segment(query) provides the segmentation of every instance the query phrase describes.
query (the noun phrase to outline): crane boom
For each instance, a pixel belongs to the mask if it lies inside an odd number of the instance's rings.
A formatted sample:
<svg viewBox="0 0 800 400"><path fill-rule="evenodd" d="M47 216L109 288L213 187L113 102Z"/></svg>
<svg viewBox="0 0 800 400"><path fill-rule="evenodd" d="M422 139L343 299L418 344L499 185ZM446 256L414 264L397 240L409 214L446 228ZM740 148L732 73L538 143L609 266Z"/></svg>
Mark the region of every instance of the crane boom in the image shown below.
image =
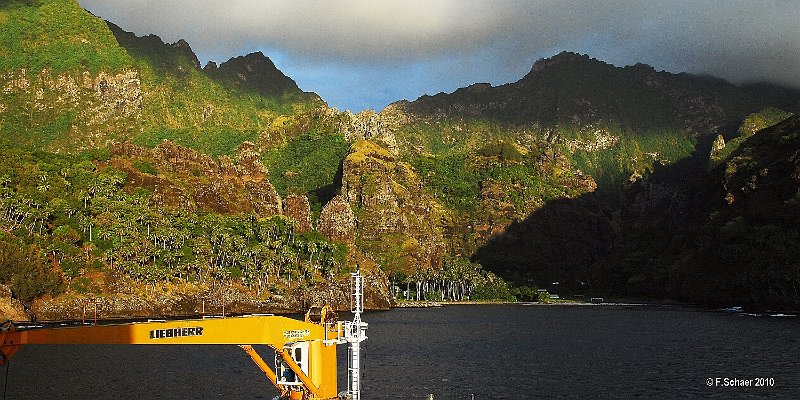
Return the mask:
<svg viewBox="0 0 800 400"><path fill-rule="evenodd" d="M333 399L337 398L336 346L344 332L343 323L335 321L334 312L327 305L316 314L308 313L304 321L278 316L249 316L225 318L212 318L100 325L46 328L18 329L9 320L0 327L0 365L6 364L20 347L26 345L57 344L130 344L159 345L230 344L239 345L252 359L279 391L282 398L293 399ZM275 351L276 369L272 370L251 345L267 345ZM316 315L320 318L313 322Z"/></svg>
<svg viewBox="0 0 800 400"><path fill-rule="evenodd" d="M13 341L19 344L206 344L263 344L281 346L287 342L324 337L324 326L279 316L245 316L238 317L139 322L120 324L64 327L54 328L18 330L3 333L3 346Z"/></svg>

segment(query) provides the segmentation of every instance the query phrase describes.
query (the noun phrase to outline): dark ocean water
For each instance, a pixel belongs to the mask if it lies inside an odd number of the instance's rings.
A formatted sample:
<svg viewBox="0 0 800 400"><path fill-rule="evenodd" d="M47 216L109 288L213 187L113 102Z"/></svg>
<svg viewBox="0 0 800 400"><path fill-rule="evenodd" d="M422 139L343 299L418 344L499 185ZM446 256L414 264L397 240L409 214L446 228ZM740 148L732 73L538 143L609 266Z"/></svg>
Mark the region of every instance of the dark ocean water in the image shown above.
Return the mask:
<svg viewBox="0 0 800 400"><path fill-rule="evenodd" d="M363 392L366 399L424 399L431 393L435 399L528 399L687 399L706 398L729 399L800 399L800 317L759 316L685 308L642 306L551 306L489 305L481 306L453 306L431 309L405 309L365 314L365 320L370 324L365 349L365 372ZM243 352L234 346L27 346L14 356L8 371L7 399L271 399L277 393ZM762 387L725 386L727 379L767 384ZM340 391L344 384L344 366L340 370ZM342 346L339 353L343 361L346 349ZM266 349L260 353L269 361Z"/></svg>

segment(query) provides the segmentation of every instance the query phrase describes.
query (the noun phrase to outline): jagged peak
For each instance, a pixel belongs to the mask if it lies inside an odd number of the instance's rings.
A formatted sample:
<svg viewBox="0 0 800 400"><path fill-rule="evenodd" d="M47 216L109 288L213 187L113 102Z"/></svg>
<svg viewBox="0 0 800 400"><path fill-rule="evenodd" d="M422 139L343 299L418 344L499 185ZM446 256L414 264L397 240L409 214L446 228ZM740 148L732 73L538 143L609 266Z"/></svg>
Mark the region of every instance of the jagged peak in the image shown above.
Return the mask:
<svg viewBox="0 0 800 400"><path fill-rule="evenodd" d="M204 67L203 68L204 71L211 72L216 71L218 67L216 62L212 61L208 61Z"/></svg>
<svg viewBox="0 0 800 400"><path fill-rule="evenodd" d="M572 52L563 51L562 52L549 58L540 58L534 63L530 72L523 79L540 72L553 68L568 66L599 66L614 67L613 65L589 56L590 55Z"/></svg>
<svg viewBox="0 0 800 400"><path fill-rule="evenodd" d="M233 57L219 65L218 68L222 69L229 68L237 68L243 65L249 72L255 69L266 70L274 70L280 72L277 68L272 60L260 51L256 51L243 56L239 56Z"/></svg>
<svg viewBox="0 0 800 400"><path fill-rule="evenodd" d="M191 61L195 66L196 68L200 69L200 64L199 60L194 52L188 42L183 39L180 39L176 42L171 44L171 46L178 50L181 54Z"/></svg>
<svg viewBox="0 0 800 400"><path fill-rule="evenodd" d="M138 47L153 50L163 51L167 49L176 51L181 56L190 62L195 68L200 69L200 64L199 59L192 49L190 45L186 40L182 39L170 44L166 43L158 35L152 34L137 36L135 33L126 31L114 23L106 20L107 25L122 46L127 48Z"/></svg>
<svg viewBox="0 0 800 400"><path fill-rule="evenodd" d="M206 66L205 71L213 78L218 79L239 89L254 91L263 95L271 96L280 95L287 92L301 92L295 81L290 78L277 68L272 60L259 50L243 56L234 57L216 66Z"/></svg>

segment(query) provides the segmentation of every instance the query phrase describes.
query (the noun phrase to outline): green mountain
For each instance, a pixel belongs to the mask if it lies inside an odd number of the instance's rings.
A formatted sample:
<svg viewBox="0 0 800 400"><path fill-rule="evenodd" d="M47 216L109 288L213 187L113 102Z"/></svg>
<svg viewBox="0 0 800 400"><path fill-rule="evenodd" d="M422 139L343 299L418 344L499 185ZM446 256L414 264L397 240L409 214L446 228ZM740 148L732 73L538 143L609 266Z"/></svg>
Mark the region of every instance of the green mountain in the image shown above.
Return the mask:
<svg viewBox="0 0 800 400"><path fill-rule="evenodd" d="M651 287L634 291L624 291L625 284L601 284L591 266L612 262L640 234L655 251L665 238L646 234L625 225L629 187L667 168L678 181L723 162L756 132L792 115L773 107L790 105L796 98L792 89L782 89L783 95L771 102L769 94L777 91L777 87L738 86L710 77L658 72L647 66L616 67L585 56L565 52L550 59L537 61L530 73L518 82L498 87L480 84L452 92L393 104L381 113L383 127L392 133L399 156L420 173L422 185L449 212L442 223L447 251L466 256L515 284L549 287L552 282L560 282L559 291L568 293L601 292L658 298L669 297L708 302L708 297L673 294L650 279ZM755 304L759 301L750 297L742 303ZM639 260L641 269L651 259ZM738 299L720 296L717 301Z"/></svg>
<svg viewBox="0 0 800 400"><path fill-rule="evenodd" d="M0 107L3 122L0 128L0 143L31 148L87 148L105 145L105 131L112 130L125 135L131 135L142 104L139 74L131 70L134 60L117 42L102 20L92 17L73 1L57 1L37 2L9 1L0 6L0 43L3 98Z"/></svg>
<svg viewBox="0 0 800 400"><path fill-rule="evenodd" d="M800 257L800 158L800 118L793 116L748 137L718 165L711 170L694 168L688 171L669 167L659 169L646 179L635 182L627 188L621 216L620 242L605 262L590 269L594 279L605 291L638 296L669 298L720 304L756 305L767 308L800 308L798 264Z"/></svg>
<svg viewBox="0 0 800 400"><path fill-rule="evenodd" d="M156 36L137 37L87 13L74 0L6 1L0 7L0 54L0 153L0 281L24 307L30 318L80 318L81 304L88 298L100 298L105 316L193 314L200 303L239 311L297 309L304 302L347 304L346 291L338 286L357 262L378 283L385 277L363 254L326 238L335 236L327 225L319 224L318 231L296 223L312 216L307 202L283 201L271 184L259 151L283 146L306 132L329 112L317 95L303 92L260 53L224 62L217 71L202 70L188 43L165 44ZM386 284L368 290L368 303L375 307L387 306ZM332 182L340 159L334 159L326 185ZM329 220L331 212L322 210L320 220Z"/></svg>
<svg viewBox="0 0 800 400"><path fill-rule="evenodd" d="M169 140L215 155L232 153L245 140L256 141L279 117L296 115L325 105L317 95L303 92L263 56L253 55L246 57L244 66L240 60L231 60L217 73L204 72L187 42L165 44L156 36L137 37L97 18L85 11L73 0L49 0L33 2L14 1L4 3L0 12L2 59L3 111L2 142L8 145L47 149L51 151L75 151L106 146L114 142L130 141L153 147L163 140ZM240 85L229 79L241 69L249 69L251 75L261 78Z"/></svg>
<svg viewBox="0 0 800 400"><path fill-rule="evenodd" d="M395 105L404 111L417 116L440 118L476 118L523 126L537 126L542 129L581 127L594 124L607 125L639 133L654 131L676 130L696 135L706 134L726 127L737 126L743 115L759 110L771 103L752 96L744 90L726 81L711 77L660 72L645 64L617 67L584 55L564 52L550 58L537 61L530 72L517 82L495 87L485 84L478 84L449 93L422 97L413 102L400 102Z"/></svg>
<svg viewBox="0 0 800 400"><path fill-rule="evenodd" d="M294 81L277 69L272 61L260 52L256 52L245 56L233 58L216 67L212 64L208 64L204 69L210 77L232 88L245 92L251 92L266 97L279 97L285 95L297 95L302 93Z"/></svg>
<svg viewBox="0 0 800 400"><path fill-rule="evenodd" d="M562 291L755 304L792 305L791 293L771 279L745 297L743 289L698 266L737 244L773 249L783 264L796 250L789 244L796 233L789 220L756 219L751 209L763 203L791 214L792 198L771 193L772 183L746 188L775 172L766 160L790 163L776 143L794 146L791 125L780 125L800 104L798 91L767 84L738 86L710 77L659 72L643 64L619 68L583 55L564 53L535 62L531 72L516 82L496 87L483 84L391 105L380 112L343 113L328 107L316 94L304 92L261 52L202 67L188 42L165 43L155 35L138 37L87 13L73 0L6 1L0 7L0 246L0 280L32 313L51 318L75 317L86 297L102 297L109 315L189 314L207 297L238 311L296 309L304 302L346 304L344 278L357 265L370 274L367 301L376 308L388 306L391 295L420 299L513 298L506 281L518 287L517 295L529 299L532 287L560 281ZM737 184L736 210L703 201L717 197L721 173L724 185ZM742 228L740 237L715 234L730 225ZM749 273L761 272L764 266L751 259ZM699 184L685 186L685 177L697 177ZM782 176L779 186L791 188L791 181ZM725 267L741 273L731 260Z"/></svg>
<svg viewBox="0 0 800 400"><path fill-rule="evenodd" d="M511 143L527 148L553 147L579 171L594 178L601 196L616 208L622 187L630 176L648 171L654 163L669 164L692 154L698 145L705 152L710 151L711 143L720 133L726 141L738 136L737 129L746 116L771 106L780 107L800 98L788 88L780 99L770 102L770 90L779 90L773 86L757 86L739 87L717 78L660 72L644 64L618 67L581 55L566 52L536 62L529 74L516 82L496 87L480 83L451 93L422 97L412 102L396 102L381 113L383 126L393 134L394 144L402 154L419 156L473 153L488 143L498 142ZM469 199L454 198L446 200L453 203L469 203Z"/></svg>
<svg viewBox="0 0 800 400"><path fill-rule="evenodd" d="M702 155L701 163L706 163L712 140L720 135L729 140L741 135L737 129L748 115L753 115L771 104L734 85L714 78L658 72L641 63L630 67L616 67L582 55L562 53L549 59L537 61L530 73L517 82L497 87L479 83L448 94L424 96L412 102L402 101L388 107L379 114L382 129L392 135L386 146L397 148L399 156L421 172L424 185L448 207L467 216L462 225L489 225L489 231L501 230L512 221L519 221L549 201L595 191L612 209L620 207L620 194L630 178L646 173L656 165L668 165L697 153ZM494 210L486 212L479 206L492 189L512 199L510 207L497 207L497 202L487 202ZM559 184L554 175L537 171L541 165L556 164L554 174L564 174ZM586 178L593 180L592 184L580 184ZM380 132L372 135L381 143Z"/></svg>

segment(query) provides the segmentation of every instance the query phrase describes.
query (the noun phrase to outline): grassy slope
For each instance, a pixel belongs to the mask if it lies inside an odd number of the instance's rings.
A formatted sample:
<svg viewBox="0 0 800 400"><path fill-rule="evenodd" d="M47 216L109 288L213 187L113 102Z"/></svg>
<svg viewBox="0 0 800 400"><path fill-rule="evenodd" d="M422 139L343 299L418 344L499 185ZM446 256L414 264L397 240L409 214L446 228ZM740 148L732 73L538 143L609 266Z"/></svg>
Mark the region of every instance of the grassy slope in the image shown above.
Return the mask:
<svg viewBox="0 0 800 400"><path fill-rule="evenodd" d="M317 215L325 204L333 197L334 186L340 163L348 153L349 146L341 135L322 135L304 134L288 142L285 146L271 150L264 156L265 164L270 172L270 180L280 195L284 197L291 193L304 194L308 196L312 211Z"/></svg>
<svg viewBox="0 0 800 400"><path fill-rule="evenodd" d="M4 94L0 103L4 109L0 131L4 143L31 149L49 148L56 151L81 149L80 138L92 135L115 140L132 140L138 144L153 146L166 139L213 155L232 154L244 140L255 141L279 115L292 115L323 105L314 94L292 93L279 97L267 97L233 91L210 79L176 48L157 40L137 40L134 36L117 38L106 23L85 11L73 0L43 0L39 1L11 1L0 6L0 74L5 74L4 82L21 77L28 81L26 89ZM62 102L63 93L51 83L38 82L41 75L57 80L62 77L69 77L80 85L87 71L92 77L100 73L116 74L124 70L137 70L141 83L143 106L140 118L133 118L121 126L115 125L87 127L82 113L96 105L83 92L76 105ZM43 97L35 99L37 89L43 93ZM36 102L45 107L35 107Z"/></svg>
<svg viewBox="0 0 800 400"><path fill-rule="evenodd" d="M21 69L36 71L49 68L53 73L70 72L80 69L95 73L102 70L115 71L132 65L132 59L117 43L114 37L108 30L105 23L84 10L73 0L48 0L27 2L17 1L4 2L0 7L0 70L5 71Z"/></svg>
<svg viewBox="0 0 800 400"><path fill-rule="evenodd" d="M72 0L51 0L39 2L7 2L0 7L0 80L12 87L11 80L28 83L30 88L40 88L46 86L36 81L39 76L46 76L52 78L65 74L71 75L75 81L81 82L81 72L86 71L94 75L101 72L116 73L133 65L133 60L124 49L119 47L103 21L90 15ZM0 143L34 149L46 147L59 139L67 136L76 122L80 109L63 106L58 96L44 89L37 96L24 90L4 91L1 99L4 109L0 125ZM36 107L36 103L49 105L45 107Z"/></svg>
<svg viewBox="0 0 800 400"><path fill-rule="evenodd" d="M610 124L604 127L605 131L617 139L615 144L603 149L568 148L566 142L590 143L597 139L591 129L560 128L552 133L545 133L535 126L526 129L479 120L447 121L433 123L418 123L403 127L397 136L407 147L420 149L407 156L412 165L419 170L429 190L450 207L463 211L471 211L480 192L480 183L487 178L510 182L524 181L526 187L535 188L522 196L537 196L546 201L559 197L561 184L547 177L537 177L536 167L525 161L529 168L470 164L491 143L517 143L534 154L556 151L575 170L592 176L597 183L598 188L611 203L615 204L624 184L633 173L643 173L651 168L654 162L669 164L691 155L696 145L696 139L684 133L667 130L659 131L632 132ZM522 205L526 201L516 201Z"/></svg>

